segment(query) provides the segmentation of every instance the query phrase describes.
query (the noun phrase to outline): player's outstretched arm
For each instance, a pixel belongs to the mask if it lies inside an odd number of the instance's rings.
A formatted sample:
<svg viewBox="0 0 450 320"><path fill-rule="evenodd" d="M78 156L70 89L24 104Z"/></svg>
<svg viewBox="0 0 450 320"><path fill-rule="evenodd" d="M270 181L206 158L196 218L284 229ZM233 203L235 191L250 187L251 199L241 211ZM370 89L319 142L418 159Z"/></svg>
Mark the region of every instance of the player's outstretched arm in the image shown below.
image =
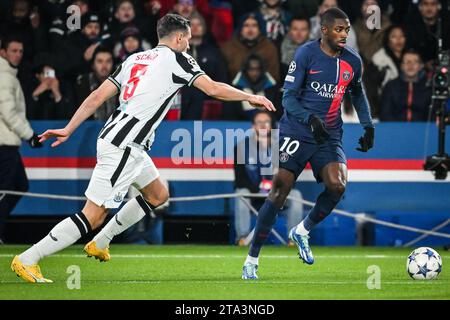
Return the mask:
<svg viewBox="0 0 450 320"><path fill-rule="evenodd" d="M277 111L270 100L263 96L253 95L246 93L227 84L220 82L213 81L209 76L205 75L201 75L194 81L193 85L202 91L206 94L217 99L225 101L247 101L253 106L259 108L264 108L270 111Z"/></svg>
<svg viewBox="0 0 450 320"><path fill-rule="evenodd" d="M64 129L50 129L39 135L40 141L41 143L50 138L51 137L56 137L56 141L52 143L51 147L55 147L66 141L79 125L87 119L107 100L116 94L117 94L118 90L115 84L108 80L106 80L84 100Z"/></svg>

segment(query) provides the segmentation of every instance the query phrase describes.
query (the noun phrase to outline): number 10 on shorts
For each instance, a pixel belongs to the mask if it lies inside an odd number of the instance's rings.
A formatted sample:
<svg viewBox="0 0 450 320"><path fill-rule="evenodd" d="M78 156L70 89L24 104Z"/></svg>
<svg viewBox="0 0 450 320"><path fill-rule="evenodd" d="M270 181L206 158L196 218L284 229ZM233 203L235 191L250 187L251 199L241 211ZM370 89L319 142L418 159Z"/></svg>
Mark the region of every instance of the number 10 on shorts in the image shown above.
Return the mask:
<svg viewBox="0 0 450 320"><path fill-rule="evenodd" d="M298 149L300 145L300 142L297 140L292 140L292 142L290 137L284 137L283 139L283 143L280 149L280 152L286 152L288 155L292 156Z"/></svg>

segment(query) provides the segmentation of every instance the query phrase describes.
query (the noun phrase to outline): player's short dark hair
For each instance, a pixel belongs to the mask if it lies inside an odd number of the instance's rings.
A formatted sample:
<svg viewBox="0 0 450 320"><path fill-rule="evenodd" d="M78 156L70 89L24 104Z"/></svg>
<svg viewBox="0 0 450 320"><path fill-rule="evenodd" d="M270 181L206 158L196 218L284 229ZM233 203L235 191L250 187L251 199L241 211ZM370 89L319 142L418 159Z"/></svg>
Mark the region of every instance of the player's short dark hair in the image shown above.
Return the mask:
<svg viewBox="0 0 450 320"><path fill-rule="evenodd" d="M306 21L309 29L311 28L311 24L309 19L306 15L300 14L293 16L290 21L289 26L291 26L293 21Z"/></svg>
<svg viewBox="0 0 450 320"><path fill-rule="evenodd" d="M23 40L20 36L15 35L11 35L5 37L0 40L1 44L0 49L7 50L7 49L12 42L17 42L22 44L23 45L24 45L24 41Z"/></svg>
<svg viewBox="0 0 450 320"><path fill-rule="evenodd" d="M327 10L321 15L321 26L325 26L329 27L332 26L337 19L349 19L346 13L345 12L338 8L331 8Z"/></svg>
<svg viewBox="0 0 450 320"><path fill-rule="evenodd" d="M159 19L157 25L157 30L158 38L161 39L166 37L177 31L187 32L189 27L189 20L177 14L167 14Z"/></svg>

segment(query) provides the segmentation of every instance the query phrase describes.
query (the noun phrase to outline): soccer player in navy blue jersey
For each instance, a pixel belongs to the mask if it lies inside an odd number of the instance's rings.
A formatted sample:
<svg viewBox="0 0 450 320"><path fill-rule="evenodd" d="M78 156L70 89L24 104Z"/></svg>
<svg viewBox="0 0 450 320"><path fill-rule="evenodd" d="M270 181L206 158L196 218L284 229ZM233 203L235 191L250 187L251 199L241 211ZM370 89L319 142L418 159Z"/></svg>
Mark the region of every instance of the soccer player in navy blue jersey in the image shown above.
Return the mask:
<svg viewBox="0 0 450 320"><path fill-rule="evenodd" d="M306 264L314 264L314 258L308 242L310 231L330 214L340 200L345 190L347 179L346 157L342 145L342 123L340 106L345 93L349 94L365 132L359 140L359 151L366 152L374 146L374 128L367 99L362 82L362 61L358 53L346 45L350 24L348 17L343 11L337 8L331 8L321 16L321 26L322 38L307 43L298 48L289 68L284 85L283 105L285 112L279 124L280 135L279 170L273 181L273 188L259 212L254 234L247 258L244 264L242 279L257 279L258 257L262 246L269 234L279 212L296 180L308 162L311 164L314 175L318 183L323 182L326 188L319 196L315 205L302 222L290 231L290 239L297 244L300 257Z"/></svg>

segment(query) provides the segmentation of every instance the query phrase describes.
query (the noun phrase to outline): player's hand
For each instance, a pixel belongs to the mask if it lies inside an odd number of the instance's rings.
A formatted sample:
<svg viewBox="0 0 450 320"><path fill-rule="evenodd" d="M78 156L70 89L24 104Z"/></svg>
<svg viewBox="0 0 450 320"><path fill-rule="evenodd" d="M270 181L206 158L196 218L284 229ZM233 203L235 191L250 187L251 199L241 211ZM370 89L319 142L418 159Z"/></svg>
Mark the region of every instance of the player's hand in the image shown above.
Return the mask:
<svg viewBox="0 0 450 320"><path fill-rule="evenodd" d="M361 152L366 152L374 146L374 128L372 127L367 127L366 129L365 127L365 132L364 134L359 140L360 147L355 149Z"/></svg>
<svg viewBox="0 0 450 320"><path fill-rule="evenodd" d="M314 138L318 145L319 144L323 144L330 136L327 130L323 121L318 117L314 115L311 115L308 122L312 132Z"/></svg>
<svg viewBox="0 0 450 320"><path fill-rule="evenodd" d="M269 101L266 97L257 95L251 95L248 101L253 107L260 108L264 108L268 110L269 111L276 111L276 109L270 100Z"/></svg>
<svg viewBox="0 0 450 320"><path fill-rule="evenodd" d="M55 147L66 141L70 136L69 132L65 129L50 129L39 135L40 140L38 141L41 143L45 141L51 137L56 137L56 141L51 144L51 147Z"/></svg>

